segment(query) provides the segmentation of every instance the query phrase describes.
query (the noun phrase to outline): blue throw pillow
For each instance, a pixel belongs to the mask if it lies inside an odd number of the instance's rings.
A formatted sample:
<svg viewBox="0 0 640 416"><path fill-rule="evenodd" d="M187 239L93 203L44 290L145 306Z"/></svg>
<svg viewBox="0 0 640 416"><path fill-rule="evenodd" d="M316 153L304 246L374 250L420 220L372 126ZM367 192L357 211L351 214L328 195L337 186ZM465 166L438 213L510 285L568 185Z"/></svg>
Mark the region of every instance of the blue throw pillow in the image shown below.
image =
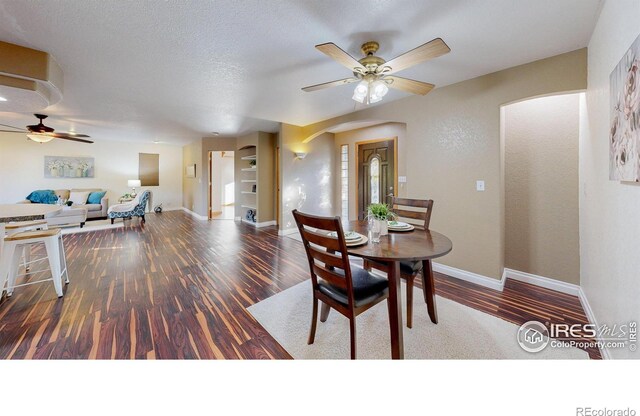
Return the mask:
<svg viewBox="0 0 640 416"><path fill-rule="evenodd" d="M102 199L106 193L106 191L103 191L99 192L91 192L87 200L87 204L100 204Z"/></svg>
<svg viewBox="0 0 640 416"><path fill-rule="evenodd" d="M58 198L53 190L36 190L29 194L29 195L25 198L33 203L54 204L57 202Z"/></svg>

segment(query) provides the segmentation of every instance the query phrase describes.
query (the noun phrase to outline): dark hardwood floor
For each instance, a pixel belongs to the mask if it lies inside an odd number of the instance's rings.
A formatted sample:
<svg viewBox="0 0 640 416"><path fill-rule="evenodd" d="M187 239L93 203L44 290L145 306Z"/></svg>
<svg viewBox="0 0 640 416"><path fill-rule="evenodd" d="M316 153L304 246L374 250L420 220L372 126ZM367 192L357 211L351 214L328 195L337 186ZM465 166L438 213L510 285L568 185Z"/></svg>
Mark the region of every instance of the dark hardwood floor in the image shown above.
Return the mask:
<svg viewBox="0 0 640 416"><path fill-rule="evenodd" d="M117 359L176 359L180 358L287 359L292 357L247 313L247 307L309 278L307 261L302 246L294 239L278 236L276 228L260 229L230 221L199 221L180 211L171 211L149 216L143 230L135 219L126 228L64 235L71 283L65 288L65 297L58 299L50 282L15 289L13 297L3 299L0 305L0 359L74 359L78 358ZM437 273L436 290L439 295L518 324L534 319L552 322L586 323L587 319L578 298L510 280L502 293ZM592 358L601 358L597 350L588 352ZM44 275L35 273L28 277L35 281Z"/></svg>

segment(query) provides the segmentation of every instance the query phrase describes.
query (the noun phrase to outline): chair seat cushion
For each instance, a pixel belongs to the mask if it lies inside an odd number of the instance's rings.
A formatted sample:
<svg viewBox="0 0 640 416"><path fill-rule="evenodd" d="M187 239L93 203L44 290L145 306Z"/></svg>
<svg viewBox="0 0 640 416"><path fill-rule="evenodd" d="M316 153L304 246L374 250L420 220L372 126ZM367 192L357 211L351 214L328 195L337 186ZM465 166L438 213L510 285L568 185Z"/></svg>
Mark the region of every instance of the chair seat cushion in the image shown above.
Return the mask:
<svg viewBox="0 0 640 416"><path fill-rule="evenodd" d="M358 267L352 267L352 280L354 291L354 298L356 307L367 304L377 299L388 292L388 280L370 273L368 271ZM348 297L345 289L332 285L320 279L318 281L319 290L326 295L343 304L348 305ZM334 271L338 274L344 275L343 270L337 269Z"/></svg>
<svg viewBox="0 0 640 416"><path fill-rule="evenodd" d="M423 267L422 261L401 261L400 264L401 273L404 274L416 274L421 272Z"/></svg>

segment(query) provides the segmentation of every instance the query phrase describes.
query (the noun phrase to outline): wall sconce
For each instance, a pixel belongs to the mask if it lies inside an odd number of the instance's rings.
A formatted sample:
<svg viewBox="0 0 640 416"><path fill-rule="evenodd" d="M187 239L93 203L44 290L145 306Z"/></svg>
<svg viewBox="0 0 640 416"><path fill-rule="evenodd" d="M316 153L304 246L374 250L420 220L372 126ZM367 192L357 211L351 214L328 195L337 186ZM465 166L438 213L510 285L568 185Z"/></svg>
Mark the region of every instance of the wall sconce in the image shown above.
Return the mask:
<svg viewBox="0 0 640 416"><path fill-rule="evenodd" d="M295 155L297 159L304 159L306 157L307 153L303 152L294 152Z"/></svg>

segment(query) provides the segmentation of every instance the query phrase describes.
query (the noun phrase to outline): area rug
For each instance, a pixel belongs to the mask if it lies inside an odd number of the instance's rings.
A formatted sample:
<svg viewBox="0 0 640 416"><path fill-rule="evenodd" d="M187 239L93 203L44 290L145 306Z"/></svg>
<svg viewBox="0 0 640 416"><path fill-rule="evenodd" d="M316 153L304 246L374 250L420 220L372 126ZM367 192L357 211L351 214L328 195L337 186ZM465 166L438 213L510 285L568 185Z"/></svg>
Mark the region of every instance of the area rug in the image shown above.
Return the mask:
<svg viewBox="0 0 640 416"><path fill-rule="evenodd" d="M405 359L588 359L588 353L576 348L556 349L549 347L538 353L528 353L519 346L516 337L519 326L444 298L437 296L437 303L439 322L436 326L430 321L420 291L414 298L413 329L404 328L404 343ZM306 345L310 326L312 309L312 293L310 279L247 308L256 320L296 359L348 359L350 354L349 321L333 309L325 323L318 322L314 345ZM382 302L356 318L357 336L357 359L390 359L390 337L386 302ZM403 320L407 317L405 300L403 295ZM405 294L404 283L401 293Z"/></svg>

